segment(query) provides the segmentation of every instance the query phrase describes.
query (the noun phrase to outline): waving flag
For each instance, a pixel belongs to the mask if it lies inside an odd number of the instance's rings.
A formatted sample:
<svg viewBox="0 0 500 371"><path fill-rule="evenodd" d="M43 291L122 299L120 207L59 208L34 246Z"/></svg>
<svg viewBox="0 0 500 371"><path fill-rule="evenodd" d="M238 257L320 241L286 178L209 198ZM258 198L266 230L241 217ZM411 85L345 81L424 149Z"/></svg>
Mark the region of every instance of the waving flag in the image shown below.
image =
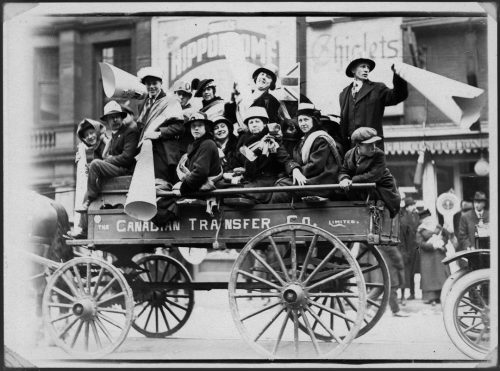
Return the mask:
<svg viewBox="0 0 500 371"><path fill-rule="evenodd" d="M282 92L283 96L282 100L289 101L299 101L300 93L300 62L298 62L289 69L283 74L282 73L281 82Z"/></svg>

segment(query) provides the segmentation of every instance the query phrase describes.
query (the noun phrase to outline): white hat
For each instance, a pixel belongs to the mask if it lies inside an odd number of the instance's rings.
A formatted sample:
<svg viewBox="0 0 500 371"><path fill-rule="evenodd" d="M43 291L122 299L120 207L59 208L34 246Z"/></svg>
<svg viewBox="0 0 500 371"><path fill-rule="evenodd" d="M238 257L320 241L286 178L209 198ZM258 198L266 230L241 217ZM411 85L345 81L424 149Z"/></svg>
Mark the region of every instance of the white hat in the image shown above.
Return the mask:
<svg viewBox="0 0 500 371"><path fill-rule="evenodd" d="M183 81L181 80L177 80L173 85L172 90L175 94L176 91L182 91L191 95L192 95L191 88L191 84L188 82Z"/></svg>
<svg viewBox="0 0 500 371"><path fill-rule="evenodd" d="M148 76L155 77L163 81L163 73L161 69L156 67L148 66L150 67L144 67L140 69L137 73L137 75L141 82Z"/></svg>
<svg viewBox="0 0 500 371"><path fill-rule="evenodd" d="M108 102L104 107L104 115L99 118L104 121L106 120L106 116L117 113L119 113L123 119L124 118L128 115L127 114L117 102L112 100L113 101Z"/></svg>
<svg viewBox="0 0 500 371"><path fill-rule="evenodd" d="M252 118L258 118L265 119L266 122L269 122L269 117L265 108L258 106L252 106L247 109L244 119L244 123L247 124L247 121Z"/></svg>

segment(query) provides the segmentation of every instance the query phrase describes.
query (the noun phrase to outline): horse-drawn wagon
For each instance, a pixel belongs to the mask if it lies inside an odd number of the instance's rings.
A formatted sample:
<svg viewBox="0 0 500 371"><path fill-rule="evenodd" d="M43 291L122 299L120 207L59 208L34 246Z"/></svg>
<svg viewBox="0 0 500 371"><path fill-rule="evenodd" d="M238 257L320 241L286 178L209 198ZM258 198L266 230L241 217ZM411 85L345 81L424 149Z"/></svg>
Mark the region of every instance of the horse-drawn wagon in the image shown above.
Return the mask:
<svg viewBox="0 0 500 371"><path fill-rule="evenodd" d="M227 289L232 317L241 336L257 351L269 358L294 358L335 357L355 339L370 330L383 315L388 300L390 288L389 272L376 245L398 243L398 218L391 219L383 205L369 200L351 201L324 201L317 203L273 204L257 205L237 197L245 193L269 192L279 187L241 189L220 189L203 194L218 198L219 210L211 217L205 210L205 201L179 205L179 217L160 228L150 221L139 221L127 215L123 208L130 178L121 177L113 180L104 186L101 196L91 204L88 213L88 237L84 240L68 240L70 246L89 249L89 256L80 256L58 265L48 280L42 303L45 325L57 345L76 357L100 357L113 351L124 341L131 326L148 337L166 337L181 329L192 313L196 290ZM173 251L178 247L217 249L235 249L239 251L230 274L229 282L194 282L185 266L168 254L159 254L154 251ZM105 252L113 257L112 262L95 256L95 252ZM307 186L313 189L338 188L338 185ZM360 184L353 187L370 188L375 184ZM292 191L300 187L292 186L278 189Z"/></svg>

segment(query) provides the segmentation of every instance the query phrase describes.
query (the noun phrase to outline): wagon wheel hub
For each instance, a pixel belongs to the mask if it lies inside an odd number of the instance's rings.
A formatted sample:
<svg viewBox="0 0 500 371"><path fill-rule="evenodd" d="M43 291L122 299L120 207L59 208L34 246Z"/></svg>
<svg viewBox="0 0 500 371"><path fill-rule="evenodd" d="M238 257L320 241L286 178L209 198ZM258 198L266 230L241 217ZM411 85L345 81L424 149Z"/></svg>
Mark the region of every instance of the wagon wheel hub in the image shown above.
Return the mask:
<svg viewBox="0 0 500 371"><path fill-rule="evenodd" d="M166 299L166 295L165 291L155 290L153 290L150 295L149 298L150 301L153 306L156 306L161 307L163 303L164 303Z"/></svg>
<svg viewBox="0 0 500 371"><path fill-rule="evenodd" d="M74 304L72 310L75 315L83 319L90 319L94 318L97 312L97 306L95 302L95 301L90 298L81 298Z"/></svg>
<svg viewBox="0 0 500 371"><path fill-rule="evenodd" d="M304 290L300 285L296 284L292 284L285 287L282 292L282 297L285 303L289 306L293 307L297 307L305 305L307 298L306 294Z"/></svg>

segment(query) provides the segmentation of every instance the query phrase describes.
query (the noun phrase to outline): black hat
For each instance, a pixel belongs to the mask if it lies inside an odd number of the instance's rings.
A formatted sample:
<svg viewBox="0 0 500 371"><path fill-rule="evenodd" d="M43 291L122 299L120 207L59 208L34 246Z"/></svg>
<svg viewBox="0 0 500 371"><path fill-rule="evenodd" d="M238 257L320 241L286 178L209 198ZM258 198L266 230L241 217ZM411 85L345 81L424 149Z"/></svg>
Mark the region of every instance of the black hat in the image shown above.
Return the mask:
<svg viewBox="0 0 500 371"><path fill-rule="evenodd" d="M218 115L211 118L214 128L216 124L220 122L224 122L227 126L230 132L232 132L234 125L234 123L231 123L231 122L226 116L222 115Z"/></svg>
<svg viewBox="0 0 500 371"><path fill-rule="evenodd" d="M486 202L488 200L485 193L480 191L476 191L474 195L473 201L482 201Z"/></svg>
<svg viewBox="0 0 500 371"><path fill-rule="evenodd" d="M318 117L319 119L320 113L315 107L314 104L310 103L301 103L303 102L299 103L298 108L296 115L297 117L300 115L304 115L314 117Z"/></svg>
<svg viewBox="0 0 500 371"><path fill-rule="evenodd" d="M129 105L125 103L126 104L121 104L119 105L123 108L121 109L125 111L128 113L133 116L135 116L134 112L133 111Z"/></svg>
<svg viewBox="0 0 500 371"><path fill-rule="evenodd" d="M404 203L405 207L412 205L415 205L416 204L415 200L411 197L405 197L404 199Z"/></svg>
<svg viewBox="0 0 500 371"><path fill-rule="evenodd" d="M205 123L205 125L208 125L208 130L212 130L214 125L213 121L208 119L206 113L197 111L191 114L188 119L184 124L189 125L193 122L197 121L201 121Z"/></svg>
<svg viewBox="0 0 500 371"><path fill-rule="evenodd" d="M365 58L358 58L353 60L349 63L349 64L346 69L346 75L349 77L354 77L352 70L354 67L361 63L367 63L369 66L370 72L374 69L376 64L373 60Z"/></svg>
<svg viewBox="0 0 500 371"><path fill-rule="evenodd" d="M270 87L270 90L274 90L276 86L277 76L275 72L273 72L270 68L271 68L269 65L269 68L263 67L260 67L255 70L252 75L252 77L255 83L257 77L259 74L259 73L263 72L271 76L272 80Z"/></svg>
<svg viewBox="0 0 500 371"><path fill-rule="evenodd" d="M215 88L216 86L214 82L214 79L203 79L199 84L197 90L195 94L195 97L202 97L203 93L204 90L208 87L213 87L215 92Z"/></svg>
<svg viewBox="0 0 500 371"><path fill-rule="evenodd" d="M425 217L430 216L432 215L430 211L427 209L422 209L424 210L418 212L419 216L421 219Z"/></svg>

